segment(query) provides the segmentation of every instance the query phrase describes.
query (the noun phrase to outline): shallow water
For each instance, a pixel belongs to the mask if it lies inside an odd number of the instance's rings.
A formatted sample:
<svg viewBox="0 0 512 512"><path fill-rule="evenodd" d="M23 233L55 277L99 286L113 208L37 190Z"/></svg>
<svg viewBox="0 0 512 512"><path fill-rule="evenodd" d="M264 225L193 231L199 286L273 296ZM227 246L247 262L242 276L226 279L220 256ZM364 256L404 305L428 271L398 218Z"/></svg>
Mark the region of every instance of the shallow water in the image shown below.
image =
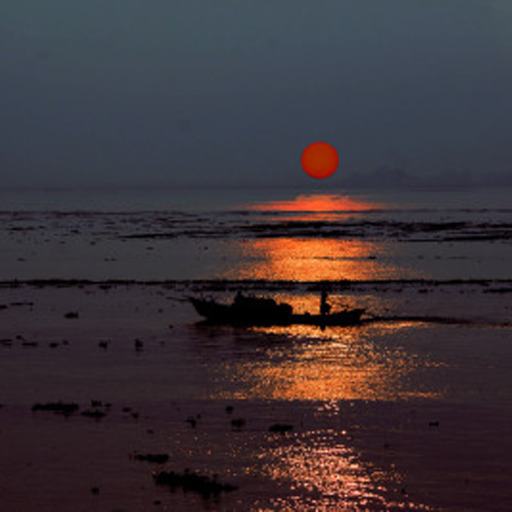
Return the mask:
<svg viewBox="0 0 512 512"><path fill-rule="evenodd" d="M510 270L512 213L502 197L416 194L417 198L289 194L272 193L272 197L194 196L195 200L153 194L153 209L149 197L119 197L97 196L94 210L87 209L87 194L75 198L60 192L60 202L37 203L42 211L29 211L12 197L1 213L3 259L0 294L0 418L2 437L0 469L5 475L3 510L172 510L505 510L510 501L512 393L512 277ZM367 308L366 322L356 327L322 329L311 326L248 328L203 325L186 298L192 295L213 296L227 303L239 289L290 303L297 312L318 311L320 287L328 285L334 310L347 306ZM167 452L171 457L165 468L181 472L188 468L235 484L240 488L215 500L155 487L150 474L160 468L135 462L128 456L135 451ZM67 419L44 412L30 413L34 402L76 401L84 411L95 400L113 404L106 417L98 421L77 414ZM274 422L293 426L285 435L268 432ZM101 486L99 495L91 495L90 486Z"/></svg>
<svg viewBox="0 0 512 512"><path fill-rule="evenodd" d="M0 217L3 258L0 279L127 279L150 280L179 279L228 279L314 281L323 280L430 279L510 279L509 262L512 255L512 210L504 192L491 191L481 195L454 193L450 196L415 193L407 199L374 194L342 195L287 193L278 201L275 190L266 201L261 197L265 193L211 193L208 201L190 191L165 195L161 191L132 203L125 194L96 196L91 193L75 198L73 194L55 193L32 203L16 195L4 201ZM34 208L43 204L47 206L39 211Z"/></svg>

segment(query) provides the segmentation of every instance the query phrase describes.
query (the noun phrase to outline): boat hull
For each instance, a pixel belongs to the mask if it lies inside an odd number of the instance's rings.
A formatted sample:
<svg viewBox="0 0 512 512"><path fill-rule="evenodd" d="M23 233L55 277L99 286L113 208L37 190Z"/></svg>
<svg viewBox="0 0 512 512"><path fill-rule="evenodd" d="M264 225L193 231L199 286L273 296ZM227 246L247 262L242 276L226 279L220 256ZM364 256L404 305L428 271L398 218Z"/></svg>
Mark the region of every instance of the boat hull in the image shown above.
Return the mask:
<svg viewBox="0 0 512 512"><path fill-rule="evenodd" d="M318 314L292 314L289 308L270 308L265 310L238 308L234 305L228 305L220 304L212 300L207 300L190 298L190 301L193 305L198 313L205 318L208 323L215 324L233 325L242 326L277 326L300 325L313 325L322 327L329 326L343 326L356 325L361 323L361 318L365 310L363 309L356 309L340 311L335 313L322 315Z"/></svg>

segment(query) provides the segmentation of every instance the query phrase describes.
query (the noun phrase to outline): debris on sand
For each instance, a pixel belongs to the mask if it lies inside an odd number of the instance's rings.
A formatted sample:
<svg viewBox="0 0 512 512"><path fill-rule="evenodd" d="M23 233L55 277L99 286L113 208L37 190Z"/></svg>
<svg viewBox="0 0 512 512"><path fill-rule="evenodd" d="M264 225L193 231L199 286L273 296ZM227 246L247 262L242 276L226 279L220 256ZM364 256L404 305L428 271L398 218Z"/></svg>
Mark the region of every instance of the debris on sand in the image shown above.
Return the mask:
<svg viewBox="0 0 512 512"><path fill-rule="evenodd" d="M289 424L285 424L275 423L269 427L269 431L271 432L284 434L293 430L293 425Z"/></svg>
<svg viewBox="0 0 512 512"><path fill-rule="evenodd" d="M134 460L145 461L152 463L158 464L162 464L168 461L169 459L169 455L164 453L165 454L153 454L147 453L149 454L136 454L133 456Z"/></svg>
<svg viewBox="0 0 512 512"><path fill-rule="evenodd" d="M32 412L41 411L46 411L53 412L56 414L61 414L67 416L71 415L79 409L79 405L75 403L67 403L60 401L58 402L36 403L32 406Z"/></svg>
<svg viewBox="0 0 512 512"><path fill-rule="evenodd" d="M223 492L229 492L239 489L235 485L218 482L216 474L211 478L207 476L198 474L185 469L184 473L180 474L173 471L167 472L163 471L153 476L156 485L168 486L173 491L180 488L185 492L195 492L205 499L213 497L217 497Z"/></svg>
<svg viewBox="0 0 512 512"><path fill-rule="evenodd" d="M194 428L196 427L197 423L197 419L193 417L188 417L185 421L190 424L191 427Z"/></svg>
<svg viewBox="0 0 512 512"><path fill-rule="evenodd" d="M235 419L231 420L231 425L233 428L234 429L240 430L241 429L245 426L246 422L247 421L243 418L237 418L239 419Z"/></svg>
<svg viewBox="0 0 512 512"><path fill-rule="evenodd" d="M73 312L71 311L64 314L64 318L70 319L74 319L79 318L79 313L77 312Z"/></svg>
<svg viewBox="0 0 512 512"><path fill-rule="evenodd" d="M106 413L102 411L96 410L85 410L81 412L81 416L89 417L94 419L99 420L105 417Z"/></svg>

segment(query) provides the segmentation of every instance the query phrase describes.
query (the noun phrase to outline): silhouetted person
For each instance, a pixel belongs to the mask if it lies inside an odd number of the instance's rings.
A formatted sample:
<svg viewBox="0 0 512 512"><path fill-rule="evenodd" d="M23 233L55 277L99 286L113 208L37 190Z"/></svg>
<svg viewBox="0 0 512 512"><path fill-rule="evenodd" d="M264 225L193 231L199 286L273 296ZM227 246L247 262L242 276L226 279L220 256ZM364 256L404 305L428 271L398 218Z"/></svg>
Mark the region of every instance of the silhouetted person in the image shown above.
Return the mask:
<svg viewBox="0 0 512 512"><path fill-rule="evenodd" d="M328 315L331 309L331 305L327 303L327 292L324 288L321 293L320 310L320 314L322 315Z"/></svg>

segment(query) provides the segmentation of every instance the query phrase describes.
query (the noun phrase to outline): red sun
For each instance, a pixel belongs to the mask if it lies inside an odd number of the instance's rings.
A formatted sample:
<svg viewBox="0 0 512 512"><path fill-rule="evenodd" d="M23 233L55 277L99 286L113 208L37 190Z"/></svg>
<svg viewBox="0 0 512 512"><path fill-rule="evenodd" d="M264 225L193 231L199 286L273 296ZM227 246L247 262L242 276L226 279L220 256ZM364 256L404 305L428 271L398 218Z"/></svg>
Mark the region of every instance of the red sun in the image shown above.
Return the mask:
<svg viewBox="0 0 512 512"><path fill-rule="evenodd" d="M306 148L302 154L301 160L301 164L305 172L310 176L317 179L323 179L332 175L336 170L339 164L339 157L337 151L330 144L323 142L315 142L306 147Z"/></svg>

